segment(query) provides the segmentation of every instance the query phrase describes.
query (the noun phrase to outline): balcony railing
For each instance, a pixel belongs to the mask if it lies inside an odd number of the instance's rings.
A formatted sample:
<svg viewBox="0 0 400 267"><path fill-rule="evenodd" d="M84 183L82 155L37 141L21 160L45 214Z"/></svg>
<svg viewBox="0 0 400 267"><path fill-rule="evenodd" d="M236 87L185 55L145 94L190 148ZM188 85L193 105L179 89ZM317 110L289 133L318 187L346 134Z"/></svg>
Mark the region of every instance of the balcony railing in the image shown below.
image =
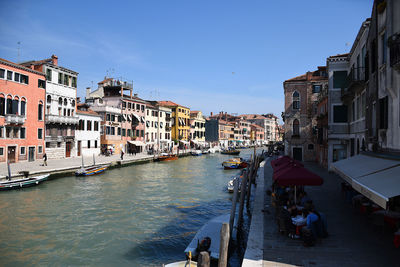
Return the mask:
<svg viewBox="0 0 400 267"><path fill-rule="evenodd" d="M390 66L400 71L400 34L395 34L389 38L390 56Z"/></svg>
<svg viewBox="0 0 400 267"><path fill-rule="evenodd" d="M47 114L46 117L46 122L49 123L69 124L78 124L79 122L79 121L78 117L73 117L61 116L49 114Z"/></svg>
<svg viewBox="0 0 400 267"><path fill-rule="evenodd" d="M5 117L5 124L24 124L26 119L24 115L10 114L6 114Z"/></svg>
<svg viewBox="0 0 400 267"><path fill-rule="evenodd" d="M361 87L365 85L366 78L367 76L366 69L362 67L358 68L352 68L347 76L343 87L341 91L342 98L353 94L355 89Z"/></svg>

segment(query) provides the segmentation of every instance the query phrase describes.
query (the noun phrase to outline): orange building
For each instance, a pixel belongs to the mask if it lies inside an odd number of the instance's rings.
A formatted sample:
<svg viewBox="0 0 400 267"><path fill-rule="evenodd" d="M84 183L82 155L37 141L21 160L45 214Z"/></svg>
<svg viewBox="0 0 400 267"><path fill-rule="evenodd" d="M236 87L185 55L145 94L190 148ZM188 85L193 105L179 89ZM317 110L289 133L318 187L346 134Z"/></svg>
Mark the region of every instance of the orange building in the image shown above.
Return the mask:
<svg viewBox="0 0 400 267"><path fill-rule="evenodd" d="M43 157L44 151L45 118L44 113L45 90L46 84L44 74L40 72L0 58L0 162L8 162L12 163L25 160L34 161Z"/></svg>

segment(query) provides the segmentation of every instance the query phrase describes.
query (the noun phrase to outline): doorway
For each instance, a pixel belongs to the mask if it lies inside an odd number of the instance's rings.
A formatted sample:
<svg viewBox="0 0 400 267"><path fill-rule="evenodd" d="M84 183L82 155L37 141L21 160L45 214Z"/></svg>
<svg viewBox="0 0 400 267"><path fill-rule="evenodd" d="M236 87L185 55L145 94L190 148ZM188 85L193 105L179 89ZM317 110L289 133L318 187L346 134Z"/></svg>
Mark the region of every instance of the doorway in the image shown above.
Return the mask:
<svg viewBox="0 0 400 267"><path fill-rule="evenodd" d="M16 146L9 146L8 149L8 159L9 163L15 163L16 161Z"/></svg>
<svg viewBox="0 0 400 267"><path fill-rule="evenodd" d="M300 161L302 161L302 148L300 147L294 147L293 150L293 159Z"/></svg>
<svg viewBox="0 0 400 267"><path fill-rule="evenodd" d="M71 142L66 142L66 153L65 155L67 158L70 157L71 153L71 149L72 147Z"/></svg>
<svg viewBox="0 0 400 267"><path fill-rule="evenodd" d="M79 139L78 144L78 148L77 155L78 157L81 156L81 142Z"/></svg>
<svg viewBox="0 0 400 267"><path fill-rule="evenodd" d="M31 162L35 160L35 147L29 147L28 156L28 161Z"/></svg>

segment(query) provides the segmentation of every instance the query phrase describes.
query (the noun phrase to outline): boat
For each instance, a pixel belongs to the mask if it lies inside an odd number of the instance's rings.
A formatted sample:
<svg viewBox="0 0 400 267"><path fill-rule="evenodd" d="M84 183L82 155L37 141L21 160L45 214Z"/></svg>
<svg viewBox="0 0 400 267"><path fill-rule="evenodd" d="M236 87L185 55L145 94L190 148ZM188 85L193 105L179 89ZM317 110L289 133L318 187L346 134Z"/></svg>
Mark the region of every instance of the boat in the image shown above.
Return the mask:
<svg viewBox="0 0 400 267"><path fill-rule="evenodd" d="M203 151L202 149L202 154L210 154L211 153L210 149L204 149Z"/></svg>
<svg viewBox="0 0 400 267"><path fill-rule="evenodd" d="M200 251L208 251L210 255L210 259L217 260L219 259L220 237L221 228L223 223L229 223L230 218L230 214L224 214L219 216L212 219L202 226L196 234L190 243L186 248L184 252L187 254L192 251L193 255L193 259L196 260Z"/></svg>
<svg viewBox="0 0 400 267"><path fill-rule="evenodd" d="M227 185L227 189L229 193L233 193L234 191L234 182L237 178L238 179L238 177L232 177L234 178L230 180ZM239 180L238 190L240 193L240 188L242 179L241 178L243 178L242 174L239 178L240 178Z"/></svg>
<svg viewBox="0 0 400 267"><path fill-rule="evenodd" d="M172 263L165 265L162 266L164 267L197 267L197 262L193 261L192 260L192 255L190 251L187 255L187 260L185 261L180 261Z"/></svg>
<svg viewBox="0 0 400 267"><path fill-rule="evenodd" d="M6 190L15 189L33 186L37 185L41 182L47 180L50 174L43 174L45 175L41 175L32 177L26 177L24 178L7 181L0 182L0 190Z"/></svg>
<svg viewBox="0 0 400 267"><path fill-rule="evenodd" d="M222 165L224 168L225 169L239 169L246 168L248 165L248 163L242 160L244 159L238 157L236 158L232 158L223 162Z"/></svg>
<svg viewBox="0 0 400 267"><path fill-rule="evenodd" d="M196 151L191 151L191 155L196 156L201 156L202 155L202 151L200 150L194 150Z"/></svg>
<svg viewBox="0 0 400 267"><path fill-rule="evenodd" d="M240 151L235 149L231 149L227 150L221 150L220 154L221 152L221 154L234 155L239 155L240 153Z"/></svg>
<svg viewBox="0 0 400 267"><path fill-rule="evenodd" d="M159 161L168 161L177 160L178 158L178 156L174 154L161 153L159 157L156 159Z"/></svg>
<svg viewBox="0 0 400 267"><path fill-rule="evenodd" d="M88 167L83 167L76 171L75 174L77 176L89 176L98 174L103 172L111 165L96 165Z"/></svg>

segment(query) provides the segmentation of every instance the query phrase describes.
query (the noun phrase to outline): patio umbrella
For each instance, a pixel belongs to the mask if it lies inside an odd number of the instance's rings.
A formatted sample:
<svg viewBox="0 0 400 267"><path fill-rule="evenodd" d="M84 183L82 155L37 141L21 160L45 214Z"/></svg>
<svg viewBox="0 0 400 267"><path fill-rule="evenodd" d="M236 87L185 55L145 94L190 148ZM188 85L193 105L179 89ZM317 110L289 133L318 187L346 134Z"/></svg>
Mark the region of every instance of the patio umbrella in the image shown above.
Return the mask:
<svg viewBox="0 0 400 267"><path fill-rule="evenodd" d="M295 164L287 168L287 169L274 173L273 178L279 185L284 186L295 186L295 203L296 201L296 186L315 186L322 185L323 179L319 176L315 174L301 166Z"/></svg>
<svg viewBox="0 0 400 267"><path fill-rule="evenodd" d="M276 159L271 161L271 165L273 169L274 168L282 164L283 163L284 163L291 160L291 159L293 159L288 156L284 156L280 157Z"/></svg>
<svg viewBox="0 0 400 267"><path fill-rule="evenodd" d="M273 167L274 173L279 172L283 170L285 170L290 167L294 165L304 167L304 164L299 161L293 159L283 162L275 167L274 169Z"/></svg>

